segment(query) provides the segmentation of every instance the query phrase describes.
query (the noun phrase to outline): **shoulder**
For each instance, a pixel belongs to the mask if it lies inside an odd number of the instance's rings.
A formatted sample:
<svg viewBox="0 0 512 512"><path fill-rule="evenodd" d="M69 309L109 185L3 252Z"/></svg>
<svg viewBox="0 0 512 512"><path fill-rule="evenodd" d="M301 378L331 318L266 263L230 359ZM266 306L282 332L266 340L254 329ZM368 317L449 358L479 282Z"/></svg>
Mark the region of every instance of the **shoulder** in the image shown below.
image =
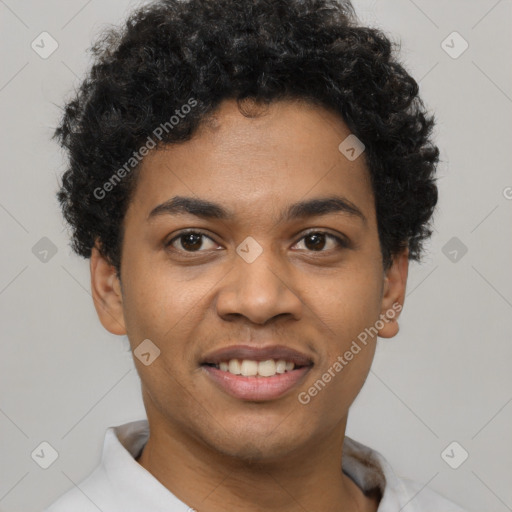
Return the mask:
<svg viewBox="0 0 512 512"><path fill-rule="evenodd" d="M344 446L343 469L359 486L366 493L376 488L380 491L381 497L378 512L394 512L405 509L409 512L466 512L462 508L421 483L405 478L400 477L381 453L346 436Z"/></svg>
<svg viewBox="0 0 512 512"><path fill-rule="evenodd" d="M112 506L112 492L108 485L108 477L104 472L102 467L98 466L93 472L77 485L75 485L47 507L42 512L98 512L98 510L109 510Z"/></svg>
<svg viewBox="0 0 512 512"><path fill-rule="evenodd" d="M396 477L400 484L404 493L410 500L411 505L415 506L410 509L416 512L469 512L453 502L449 500L433 490L418 482L404 478Z"/></svg>
<svg viewBox="0 0 512 512"><path fill-rule="evenodd" d="M83 494L74 487L59 498L46 508L42 512L98 512L98 507L93 503Z"/></svg>
<svg viewBox="0 0 512 512"><path fill-rule="evenodd" d="M130 491L134 488L133 482L137 482L137 475L132 476L134 464L136 470L141 468L134 461L129 449L138 450L140 442L145 440L147 421L140 420L115 427L106 428L101 459L93 471L63 494L46 508L42 512L93 512L124 509L127 499L119 489L119 484L125 484ZM121 438L126 445L122 445Z"/></svg>

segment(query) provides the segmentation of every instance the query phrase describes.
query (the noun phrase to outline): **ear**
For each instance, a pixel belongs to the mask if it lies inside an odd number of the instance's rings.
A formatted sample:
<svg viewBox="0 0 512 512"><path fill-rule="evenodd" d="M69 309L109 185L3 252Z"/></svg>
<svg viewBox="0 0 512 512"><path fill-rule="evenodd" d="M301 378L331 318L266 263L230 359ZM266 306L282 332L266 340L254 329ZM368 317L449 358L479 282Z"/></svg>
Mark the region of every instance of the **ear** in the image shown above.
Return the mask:
<svg viewBox="0 0 512 512"><path fill-rule="evenodd" d="M384 338L390 338L395 336L399 332L398 318L404 303L409 263L409 252L408 248L393 257L392 263L390 267L385 273L380 317L381 321L384 325L378 332L378 336Z"/></svg>
<svg viewBox="0 0 512 512"><path fill-rule="evenodd" d="M92 251L90 261L91 283L91 290L94 304L100 321L105 328L107 330L113 334L122 335L126 334L126 330L124 318L121 288L121 284L115 269L100 252L96 244Z"/></svg>

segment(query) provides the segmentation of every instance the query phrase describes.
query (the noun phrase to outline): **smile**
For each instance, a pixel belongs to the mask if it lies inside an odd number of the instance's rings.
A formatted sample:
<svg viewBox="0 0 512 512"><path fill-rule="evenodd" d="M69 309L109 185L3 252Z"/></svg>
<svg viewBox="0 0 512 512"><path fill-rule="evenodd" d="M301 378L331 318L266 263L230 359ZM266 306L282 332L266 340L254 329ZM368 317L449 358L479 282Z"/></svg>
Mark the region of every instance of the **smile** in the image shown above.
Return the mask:
<svg viewBox="0 0 512 512"><path fill-rule="evenodd" d="M281 397L300 384L313 365L297 366L292 362L284 360L271 360L261 361L232 359L228 361L223 361L217 364L205 364L201 366L213 384L232 397L244 400L257 401L273 400Z"/></svg>

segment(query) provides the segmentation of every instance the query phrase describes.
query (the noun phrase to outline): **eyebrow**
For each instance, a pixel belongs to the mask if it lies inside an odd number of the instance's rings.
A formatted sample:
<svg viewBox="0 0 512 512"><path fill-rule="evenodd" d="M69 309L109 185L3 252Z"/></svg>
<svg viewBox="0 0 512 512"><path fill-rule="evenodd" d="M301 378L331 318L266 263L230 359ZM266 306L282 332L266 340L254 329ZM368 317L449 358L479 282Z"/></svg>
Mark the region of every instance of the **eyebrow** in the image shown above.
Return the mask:
<svg viewBox="0 0 512 512"><path fill-rule="evenodd" d="M357 206L346 198L339 196L331 196L324 198L319 198L295 203L289 206L280 216L278 223L287 222L297 219L326 215L334 213L341 213L358 218L366 224L367 220L365 216ZM148 221L156 217L163 215L173 215L190 214L205 219L233 220L235 215L220 205L203 199L191 197L175 196L154 208L149 214L147 218Z"/></svg>

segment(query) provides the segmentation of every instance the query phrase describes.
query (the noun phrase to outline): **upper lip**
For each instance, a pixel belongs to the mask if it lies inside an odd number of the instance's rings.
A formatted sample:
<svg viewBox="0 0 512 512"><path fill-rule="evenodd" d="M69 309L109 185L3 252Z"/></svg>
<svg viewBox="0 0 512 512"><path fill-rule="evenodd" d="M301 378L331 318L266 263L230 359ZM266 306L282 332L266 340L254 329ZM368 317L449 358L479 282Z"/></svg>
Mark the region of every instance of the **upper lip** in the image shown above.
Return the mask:
<svg viewBox="0 0 512 512"><path fill-rule="evenodd" d="M236 359L241 360L245 359L259 361L263 361L271 359L277 360L282 359L293 363L297 366L309 366L313 364L312 359L306 355L289 347L281 345L272 345L261 347L257 347L246 345L234 345L216 350L210 353L203 358L201 364L217 364L223 361L228 361L232 359Z"/></svg>

